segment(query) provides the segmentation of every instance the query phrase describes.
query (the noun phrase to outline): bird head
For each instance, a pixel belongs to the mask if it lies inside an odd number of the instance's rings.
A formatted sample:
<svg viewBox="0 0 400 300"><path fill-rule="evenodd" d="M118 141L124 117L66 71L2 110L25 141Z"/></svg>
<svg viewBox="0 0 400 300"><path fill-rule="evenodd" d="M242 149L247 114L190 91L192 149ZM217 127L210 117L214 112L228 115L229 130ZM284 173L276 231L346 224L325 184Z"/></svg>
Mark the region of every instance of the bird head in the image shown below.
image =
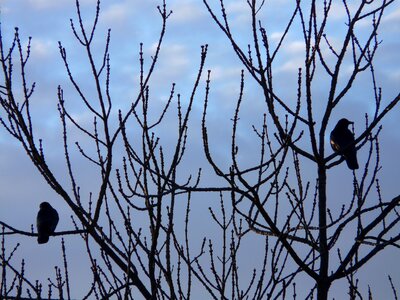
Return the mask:
<svg viewBox="0 0 400 300"><path fill-rule="evenodd" d="M349 125L354 123L354 122L347 120L349 119L343 118L337 123L337 126L347 128L348 126Z"/></svg>
<svg viewBox="0 0 400 300"><path fill-rule="evenodd" d="M52 206L47 202L42 202L40 205L40 209L49 208Z"/></svg>

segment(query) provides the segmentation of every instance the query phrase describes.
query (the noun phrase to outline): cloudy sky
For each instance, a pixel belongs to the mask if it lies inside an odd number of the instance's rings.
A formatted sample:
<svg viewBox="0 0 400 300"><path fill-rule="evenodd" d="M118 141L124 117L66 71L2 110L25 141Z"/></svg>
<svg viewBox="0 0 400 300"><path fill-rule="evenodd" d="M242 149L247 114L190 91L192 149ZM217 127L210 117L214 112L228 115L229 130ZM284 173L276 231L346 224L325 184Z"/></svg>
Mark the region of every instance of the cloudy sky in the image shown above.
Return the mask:
<svg viewBox="0 0 400 300"><path fill-rule="evenodd" d="M57 86L62 85L70 109L83 123L88 116L73 103L76 96L72 90L58 50L58 40L65 47L73 70L78 77L81 85L90 93L89 74L83 50L74 38L70 25L70 17L76 21L74 0L0 0L1 22L3 39L7 44L12 40L14 27L18 27L23 43L31 36L32 42L28 79L37 83L32 107L37 135L43 138L48 161L61 180L65 174L60 126L57 110ZM218 141L212 151L225 164L229 158L229 145L233 112L239 89L241 65L233 53L230 44L214 23L201 0L172 0L167 3L173 13L167 22L167 31L156 71L151 82L151 92L154 96L154 107L166 102L172 82L176 83L176 90L188 100L199 65L200 45L210 45L205 69L211 69L212 88L209 121L211 139ZM128 107L137 90L139 64L138 59L139 43L143 42L144 54L148 64L155 49L161 23L156 6L162 1L152 0L102 0L101 13L95 44L100 58L107 29L111 27L111 43L110 50L112 71L111 80L115 111ZM46 199L60 212L59 230L71 230L70 211L40 177L18 144L8 136L4 129L0 127L0 220L23 230L29 230L35 219L39 203ZM379 84L383 90L383 106L398 94L400 78L400 1L395 1L384 17L378 37L382 40L376 59L375 68ZM384 121L381 139L381 157L383 168L381 172L383 196L389 200L398 194L400 134L398 130L400 110L397 106ZM53 277L54 265L60 264L59 239L52 240L45 246L38 246L32 238L10 237L8 246L12 247L19 241L21 245L16 260L27 257L27 273L39 277L45 282L47 277ZM275 67L276 86L282 96L290 98L296 95L297 70L303 63L303 48L301 32L294 27ZM367 75L355 84L344 105L335 113L328 129L332 129L337 119L346 117L356 122L355 129L361 131L365 113L372 114L374 106L370 87L363 84L370 79ZM247 135L252 132L251 124L260 124L263 114L255 115L264 105L257 95L260 90L247 73L245 90L247 103L243 113L244 126L239 138L242 142L244 161L252 147ZM268 28L272 43L277 42L291 13L291 0L268 1L260 16ZM240 45L245 45L251 41L249 22L249 8L244 0L227 1L227 10L230 15L231 26ZM332 22L328 28L334 42L339 40L345 26L345 14L342 6L334 1ZM200 137L200 124L205 82L203 78L194 109L191 132L194 137ZM365 274L374 274L373 270L390 268L390 261L400 254L392 249L384 256L379 256L367 266ZM86 274L81 261L82 251L79 247L71 246L68 251L73 263L71 273ZM379 299L387 299L389 291L386 278L382 278L382 273L376 272L380 277L369 280L368 283L380 282L376 290ZM96 0L81 0L81 6L87 26L93 18ZM323 79L315 85L315 95L320 96L321 104L315 107L324 107L328 87ZM337 184L351 181L351 174L339 175L346 171L343 163L332 176ZM96 182L88 181L89 171L82 169L81 181L87 191L96 187ZM193 158L202 156L201 140L193 143ZM77 290L86 287L80 278L72 278ZM359 27L361 35L369 30L370 24L366 22ZM190 161L194 171L203 161L199 159ZM168 140L168 128L164 128L163 134ZM396 278L400 289L400 275L392 274ZM39 268L39 264L45 257L46 265ZM200 208L206 215L208 205ZM69 245L75 245L74 238L70 238ZM369 276L359 275L364 279Z"/></svg>

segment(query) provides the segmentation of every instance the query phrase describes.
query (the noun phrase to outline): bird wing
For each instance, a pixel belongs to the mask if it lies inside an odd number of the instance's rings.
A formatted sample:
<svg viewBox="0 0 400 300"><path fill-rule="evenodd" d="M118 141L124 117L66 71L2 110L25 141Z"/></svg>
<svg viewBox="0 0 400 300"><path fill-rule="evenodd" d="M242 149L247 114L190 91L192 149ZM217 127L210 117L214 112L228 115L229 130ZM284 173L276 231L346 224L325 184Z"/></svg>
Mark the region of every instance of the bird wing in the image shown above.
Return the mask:
<svg viewBox="0 0 400 300"><path fill-rule="evenodd" d="M342 147L341 142L340 144L340 139L338 140L337 134L333 130L331 134L330 137L330 142L332 149L336 152L337 152L341 151Z"/></svg>
<svg viewBox="0 0 400 300"><path fill-rule="evenodd" d="M51 228L52 232L54 232L59 221L59 216L56 210L52 208L52 215L53 213Z"/></svg>
<svg viewBox="0 0 400 300"><path fill-rule="evenodd" d="M45 232L48 234L52 234L54 231L58 223L59 219L59 217L57 211L53 209L42 209L38 211L37 220L37 228L38 232Z"/></svg>
<svg viewBox="0 0 400 300"><path fill-rule="evenodd" d="M334 151L338 151L351 150L351 152L354 148L354 145L349 148L348 148L354 141L354 137L351 131L347 129L343 130L336 130L336 129L332 131L330 138L331 147L332 147Z"/></svg>

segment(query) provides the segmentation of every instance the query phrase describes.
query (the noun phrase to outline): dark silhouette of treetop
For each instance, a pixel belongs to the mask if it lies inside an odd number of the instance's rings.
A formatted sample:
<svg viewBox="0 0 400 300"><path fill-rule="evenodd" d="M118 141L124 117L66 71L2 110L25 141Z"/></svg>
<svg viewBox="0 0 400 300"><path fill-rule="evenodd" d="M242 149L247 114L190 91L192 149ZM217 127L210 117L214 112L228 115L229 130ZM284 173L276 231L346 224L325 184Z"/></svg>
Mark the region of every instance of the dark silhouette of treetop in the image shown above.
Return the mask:
<svg viewBox="0 0 400 300"><path fill-rule="evenodd" d="M385 68L376 64L383 42L380 37L387 12L399 3L393 0L327 1L279 1L249 0L243 1L203 0L202 8L214 27L207 35L211 39L219 33L217 45L198 45L198 54L186 60L192 72L182 77L183 84L171 82L165 91L164 81L173 73L157 73L165 48L174 46L165 42L171 35L167 29L174 14L164 0L155 9L159 20L150 19L137 33L123 31L124 42L135 45L138 54L126 53L124 45L114 44L110 28L101 35L105 1L98 0L91 15L86 16L87 4L75 0L75 15L69 23L74 42L59 40L57 49L66 80L48 88L53 94L39 94L40 76L38 69L29 67L35 62L35 38L24 38L24 28L16 29L9 41L10 32L0 31L0 135L15 142L43 180L44 186L51 189L54 198L42 203L37 214L37 228L23 228L20 218L7 219L4 212L0 217L2 230L0 298L63 299L335 299L373 299L376 289L397 299L398 276L380 268L374 275L388 278L384 287L364 280L369 264L392 254L400 248L400 194L382 188L395 184L382 175L383 120L396 111L400 96L398 88L394 97L381 89ZM36 280L29 272L29 262L39 260L35 249L20 263L15 256L25 248L23 241L37 239L40 245L47 243L51 235L50 243L40 246L41 251L61 241L60 266L55 267L55 276L46 274L47 283ZM242 70L237 72L237 88L223 83L230 70L209 67L208 60L225 61L225 57L214 59L222 48L234 55ZM159 23L159 35L151 47L137 40L137 35ZM50 108L35 98L37 94L56 100ZM75 273L74 264L86 265L90 276ZM178 66L184 59L179 53L167 62ZM15 167L22 183L30 175ZM199 26L188 40L192 43L202 30ZM70 249L82 249L79 259L70 254ZM194 4L176 2L176 11ZM31 194L26 203L39 203L29 188ZM341 117L348 116L357 125L350 129L350 121ZM75 289L76 280L87 289ZM122 57L127 58L123 65L117 61ZM37 210L30 213L34 222ZM42 265L51 264L43 257ZM340 165L345 161L350 171Z"/></svg>

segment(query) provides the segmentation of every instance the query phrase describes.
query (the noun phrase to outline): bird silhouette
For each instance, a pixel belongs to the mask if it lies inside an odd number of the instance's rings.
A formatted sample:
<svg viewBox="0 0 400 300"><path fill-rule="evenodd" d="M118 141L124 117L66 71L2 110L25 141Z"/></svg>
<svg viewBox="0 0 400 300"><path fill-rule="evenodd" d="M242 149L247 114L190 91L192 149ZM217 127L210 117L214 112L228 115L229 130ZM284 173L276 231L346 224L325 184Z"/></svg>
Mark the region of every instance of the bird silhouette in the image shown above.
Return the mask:
<svg viewBox="0 0 400 300"><path fill-rule="evenodd" d="M58 223L59 217L57 211L47 202L41 202L39 211L37 215L37 220L38 243L41 244L47 243L49 239L49 236L53 234Z"/></svg>
<svg viewBox="0 0 400 300"><path fill-rule="evenodd" d="M337 153L341 154L345 159L348 167L352 170L358 169L359 167L357 160L357 153L354 142L354 136L352 132L348 129L348 125L354 123L344 118L342 118L337 124L330 134L330 143L333 150Z"/></svg>

